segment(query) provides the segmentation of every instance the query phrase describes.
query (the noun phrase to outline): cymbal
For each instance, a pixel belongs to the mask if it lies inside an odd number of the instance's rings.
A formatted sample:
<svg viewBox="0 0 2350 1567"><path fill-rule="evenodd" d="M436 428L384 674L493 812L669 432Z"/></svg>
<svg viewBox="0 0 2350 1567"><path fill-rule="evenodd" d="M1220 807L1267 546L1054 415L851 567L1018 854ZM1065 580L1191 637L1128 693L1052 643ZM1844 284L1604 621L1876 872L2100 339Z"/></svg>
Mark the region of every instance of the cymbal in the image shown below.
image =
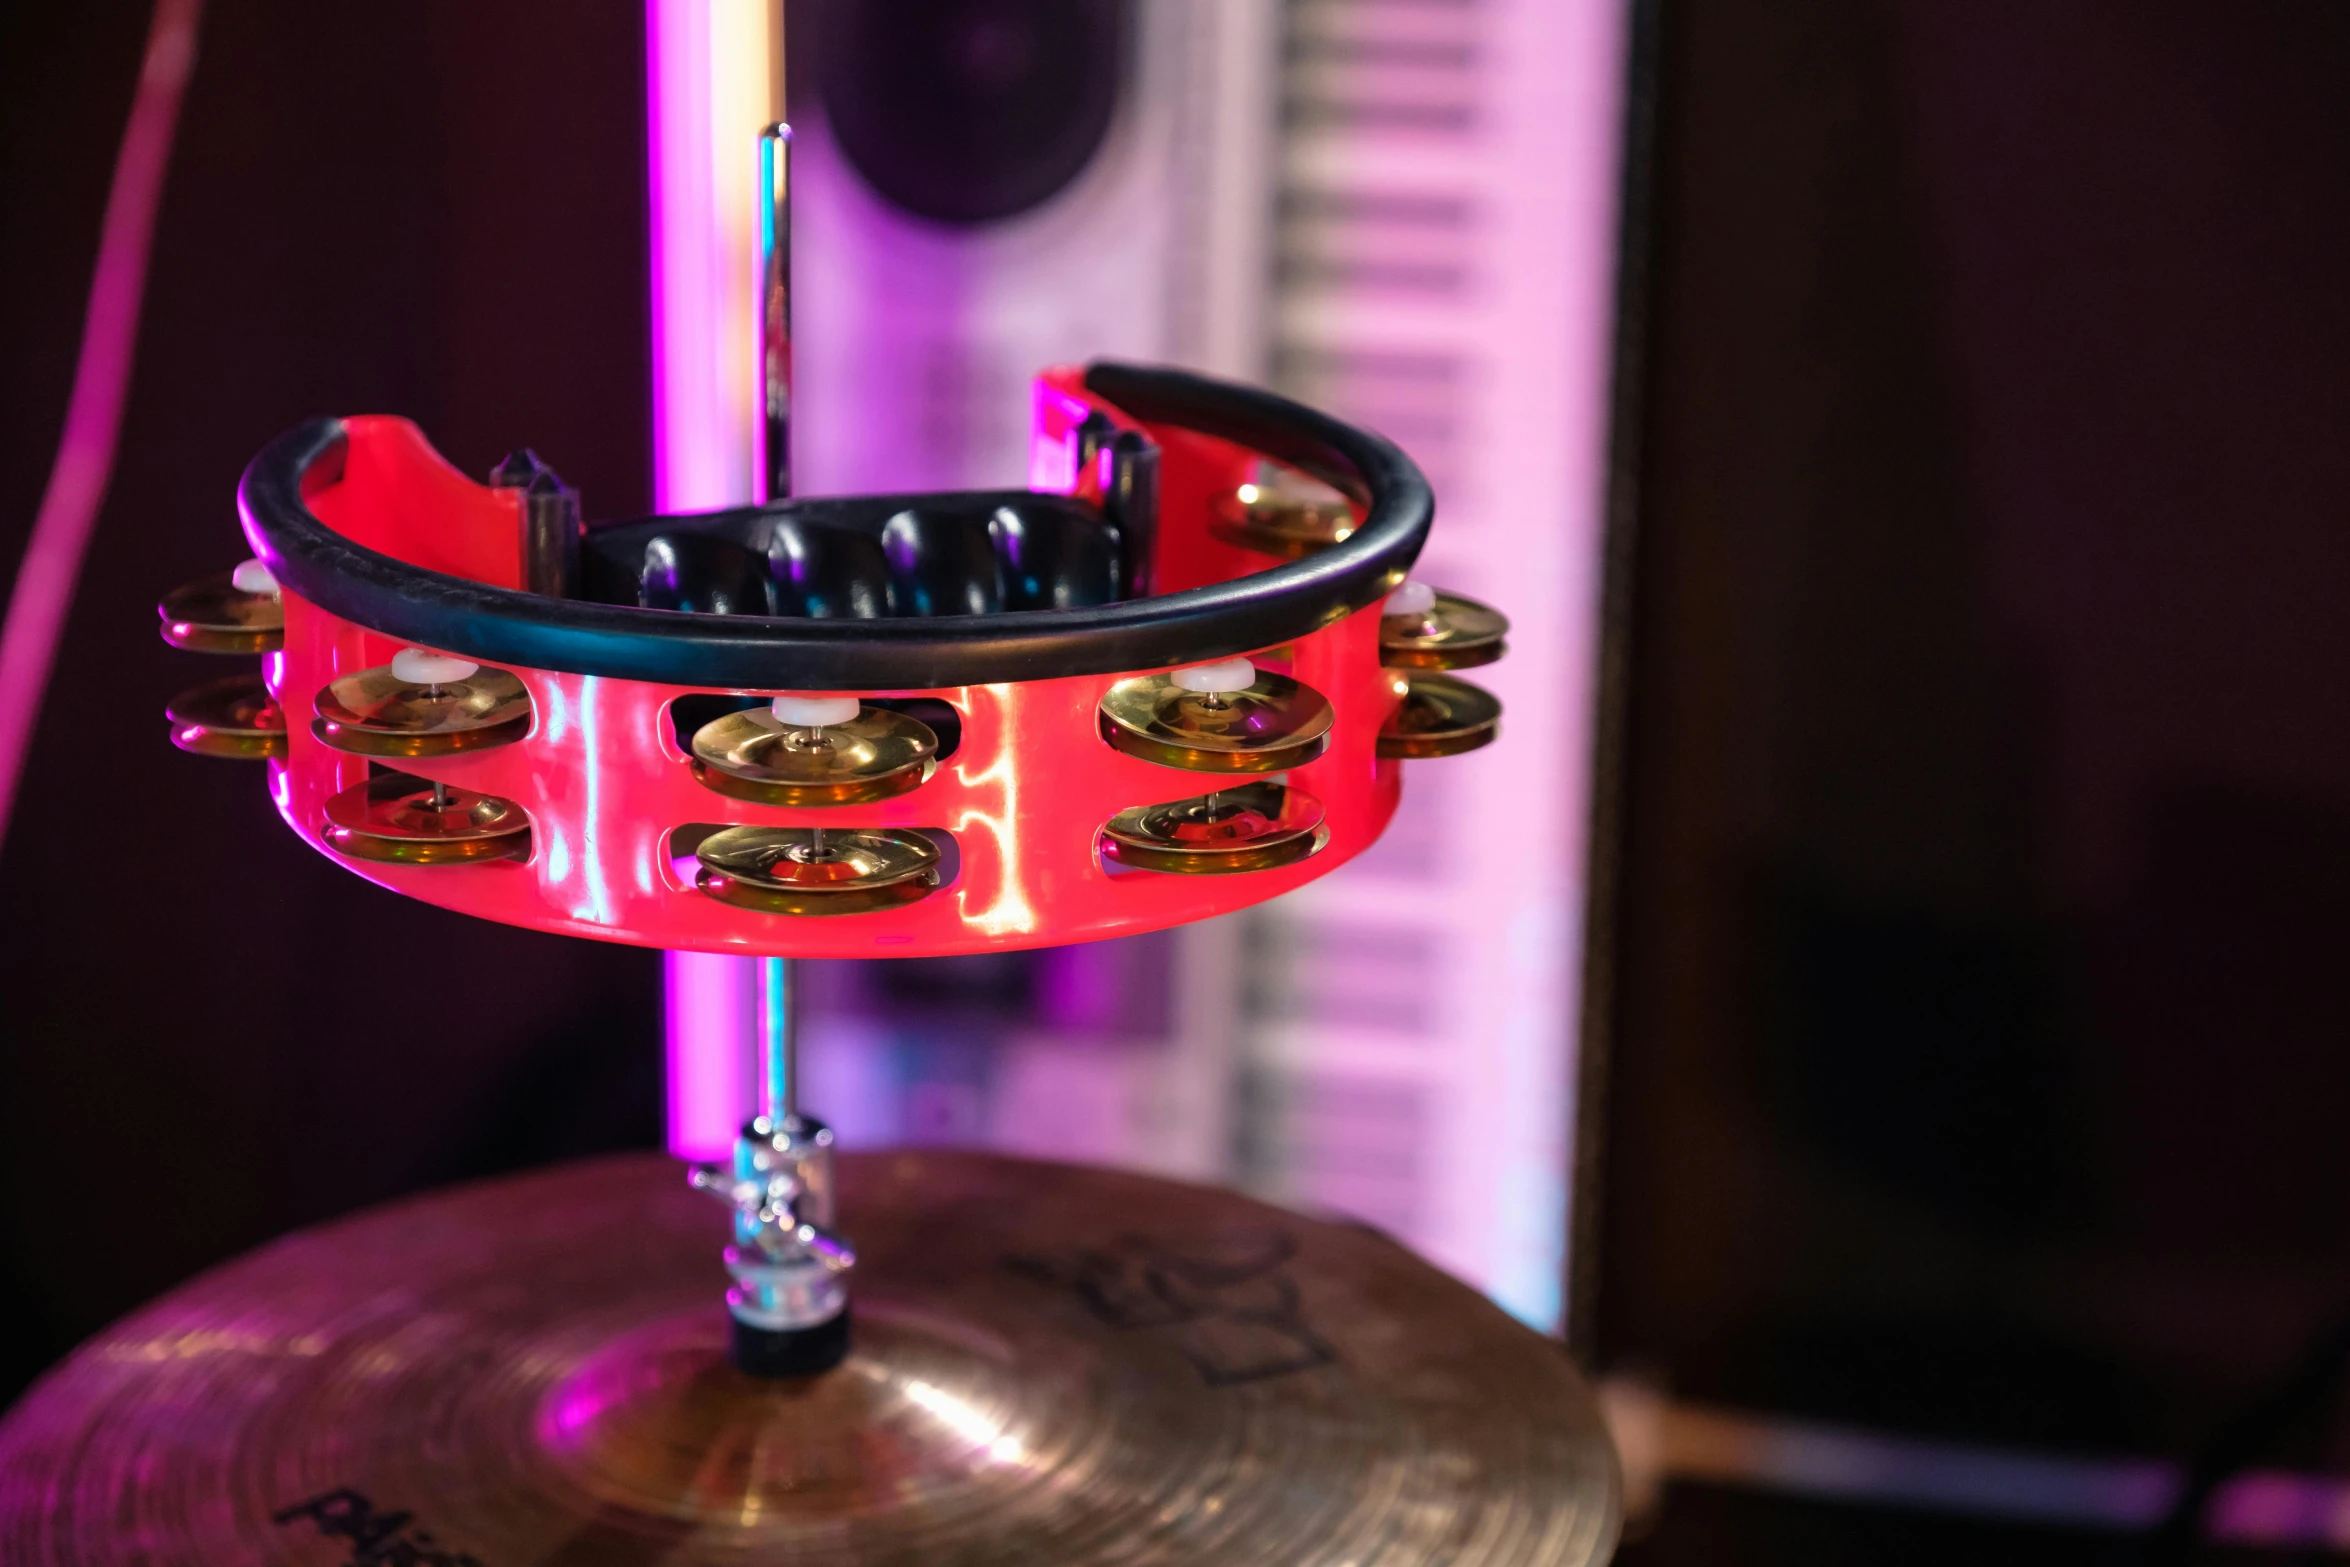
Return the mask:
<svg viewBox="0 0 2350 1567"><path fill-rule="evenodd" d="M1483 688L1445 674L1400 671L1391 676L1401 703L1377 739L1377 755L1383 759L1425 759L1461 754L1484 746L1497 737L1501 708L1499 700Z"/></svg>
<svg viewBox="0 0 2350 1567"><path fill-rule="evenodd" d="M704 725L694 733L692 769L697 780L718 793L769 805L814 806L867 803L905 793L928 778L939 745L935 732L915 718L869 705L845 722L809 727L787 727L762 708L733 713Z"/></svg>
<svg viewBox="0 0 2350 1567"><path fill-rule="evenodd" d="M329 846L352 857L383 862L424 865L458 863L512 856L528 848L528 814L514 802L400 773L382 773L329 797L324 808L327 821L320 835Z"/></svg>
<svg viewBox="0 0 2350 1567"><path fill-rule="evenodd" d="M818 916L860 913L918 901L933 889L941 851L918 832L879 829L831 829L736 826L715 832L696 847L699 889L724 902L769 913Z"/></svg>
<svg viewBox="0 0 2350 1567"><path fill-rule="evenodd" d="M1250 685L1235 691L1204 691L1186 688L1164 673L1130 678L1113 685L1099 704L1100 735L1114 748L1165 766L1208 772L1272 773L1313 760L1326 748L1334 713L1326 697L1286 676L1258 669Z"/></svg>
<svg viewBox="0 0 2350 1567"><path fill-rule="evenodd" d="M1471 668L1496 661L1504 655L1508 620L1496 610L1464 596L1438 591L1425 613L1384 615L1380 631L1381 663L1392 668L1448 670Z"/></svg>
<svg viewBox="0 0 2350 1567"><path fill-rule="evenodd" d="M1229 873L1272 868L1308 857L1318 847L1323 810L1319 802L1300 791L1272 781L1254 780L1199 797L1120 811L1103 827L1103 856L1127 867L1178 873Z"/></svg>
<svg viewBox="0 0 2350 1567"><path fill-rule="evenodd" d="M850 1153L840 1161L843 1213L861 1252L853 1347L841 1368L806 1380L753 1380L727 1363L714 1217L665 1159L630 1155L465 1187L303 1232L203 1276L87 1343L0 1423L0 1557L14 1567L348 1562L373 1540L371 1561L478 1567L914 1567L1119 1563L1123 1567L1572 1567L1605 1559L1618 1525L1615 1464L1589 1392L1559 1348L1368 1227L1303 1219L1231 1194L1132 1175L953 1152Z"/></svg>
<svg viewBox="0 0 2350 1567"><path fill-rule="evenodd" d="M462 677L428 685L408 678L390 666L379 666L339 678L316 695L313 733L322 743L344 752L382 758L419 758L482 749L519 740L527 734L531 721L531 701L521 681L508 670L478 666Z"/></svg>
<svg viewBox="0 0 2350 1567"><path fill-rule="evenodd" d="M284 717L258 670L205 682L176 695L166 707L173 745L191 754L236 759L267 759L287 756L288 747Z"/></svg>

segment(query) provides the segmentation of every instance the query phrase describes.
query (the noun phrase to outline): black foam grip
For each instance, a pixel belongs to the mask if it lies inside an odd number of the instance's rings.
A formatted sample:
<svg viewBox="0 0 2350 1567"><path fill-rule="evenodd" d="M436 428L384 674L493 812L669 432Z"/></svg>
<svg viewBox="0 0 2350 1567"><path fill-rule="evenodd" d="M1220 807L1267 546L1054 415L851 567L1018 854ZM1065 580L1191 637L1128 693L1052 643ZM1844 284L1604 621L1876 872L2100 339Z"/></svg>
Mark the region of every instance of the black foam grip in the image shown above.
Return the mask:
<svg viewBox="0 0 2350 1567"><path fill-rule="evenodd" d="M767 549L768 572L775 585L775 613L816 618L876 619L891 613L888 561L879 540L855 531L820 526L794 517L777 521Z"/></svg>
<svg viewBox="0 0 2350 1567"><path fill-rule="evenodd" d="M730 1315L730 1357L738 1369L749 1375L768 1378L806 1377L831 1370L845 1359L851 1346L851 1310L846 1306L833 1318L812 1328L779 1331L753 1327Z"/></svg>
<svg viewBox="0 0 2350 1567"><path fill-rule="evenodd" d="M768 615L774 608L766 561L762 555L726 538L681 532L659 538L647 545L639 575L636 600L642 607L699 614L738 615Z"/></svg>
<svg viewBox="0 0 2350 1567"><path fill-rule="evenodd" d="M658 535L718 534L766 556L761 575L775 582L775 516L758 508L590 530L583 566L583 599L555 599L420 569L342 538L307 509L302 489L339 473L345 440L339 420L314 420L277 439L249 465L239 492L250 544L289 589L335 615L386 634L488 663L693 686L761 690L903 690L1164 668L1252 652L1301 637L1383 597L1415 561L1433 517L1433 501L1419 470L1390 442L1273 394L1173 371L1097 364L1086 375L1089 389L1143 421L1176 425L1241 443L1309 471L1368 503L1365 524L1340 545L1307 558L1185 592L1044 608L1007 604L1000 613L788 613L725 613L640 606L646 546ZM793 501L785 513L840 527L873 501ZM832 577L832 603L872 606L869 559ZM971 602L969 577L922 590L933 606ZM716 591L689 572L675 585L682 599ZM976 551L957 549L970 572L985 570ZM733 577L727 590L749 599L747 578ZM630 543L636 552L623 565L609 551ZM1038 576L1037 593L1050 600L1058 590ZM891 592L901 589L897 562L890 563ZM900 511L936 498L902 497ZM1064 497L1023 497L1041 507ZM1000 546L986 552L1001 572Z"/></svg>

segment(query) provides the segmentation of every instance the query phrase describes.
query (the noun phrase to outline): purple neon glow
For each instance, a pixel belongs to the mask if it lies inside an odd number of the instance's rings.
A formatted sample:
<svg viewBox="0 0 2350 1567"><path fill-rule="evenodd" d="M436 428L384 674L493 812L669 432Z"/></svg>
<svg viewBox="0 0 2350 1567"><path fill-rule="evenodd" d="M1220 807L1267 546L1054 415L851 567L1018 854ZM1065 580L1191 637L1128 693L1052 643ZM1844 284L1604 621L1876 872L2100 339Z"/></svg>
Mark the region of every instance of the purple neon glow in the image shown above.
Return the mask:
<svg viewBox="0 0 2350 1567"><path fill-rule="evenodd" d="M765 7L736 0L647 0L650 267L656 500L663 508L701 508L743 503L751 494L759 380L756 349L755 208L758 133L768 122Z"/></svg>
<svg viewBox="0 0 2350 1567"><path fill-rule="evenodd" d="M773 54L764 0L647 0L646 21L655 502L661 511L713 508L752 500L758 404L754 254L758 133L776 117L767 65ZM665 956L668 1146L681 1158L721 1158L754 1105L751 1041L757 1024L754 959L714 954L670 953Z"/></svg>
<svg viewBox="0 0 2350 1567"><path fill-rule="evenodd" d="M4 837L21 771L83 560L112 472L135 342L155 218L184 90L195 63L201 0L157 0L136 92L113 175L63 434L0 630L0 837Z"/></svg>

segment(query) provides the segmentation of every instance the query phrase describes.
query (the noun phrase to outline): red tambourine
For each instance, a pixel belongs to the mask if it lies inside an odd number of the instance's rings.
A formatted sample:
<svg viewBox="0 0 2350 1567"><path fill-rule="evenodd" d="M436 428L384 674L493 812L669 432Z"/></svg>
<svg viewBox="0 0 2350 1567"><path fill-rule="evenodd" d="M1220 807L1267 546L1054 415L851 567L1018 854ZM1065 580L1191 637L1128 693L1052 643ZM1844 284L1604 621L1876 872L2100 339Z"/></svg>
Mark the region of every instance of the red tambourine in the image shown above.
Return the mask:
<svg viewBox="0 0 2350 1567"><path fill-rule="evenodd" d="M1340 865L1376 840L1398 803L1401 759L1452 754L1492 738L1499 711L1490 695L1446 672L1498 657L1504 625L1491 610L1407 580L1433 517L1418 469L1388 441L1276 396L1169 370L1099 364L1047 373L1036 385L1031 490L827 498L581 527L576 496L525 453L480 486L452 470L406 420L373 416L309 422L272 443L247 469L239 499L255 561L164 602L165 636L184 648L265 653L266 688L216 681L173 706L175 740L194 752L268 757L273 798L293 829L358 873L407 896L507 924L660 948L824 957L939 955L1059 944L1165 928L1262 902Z"/></svg>

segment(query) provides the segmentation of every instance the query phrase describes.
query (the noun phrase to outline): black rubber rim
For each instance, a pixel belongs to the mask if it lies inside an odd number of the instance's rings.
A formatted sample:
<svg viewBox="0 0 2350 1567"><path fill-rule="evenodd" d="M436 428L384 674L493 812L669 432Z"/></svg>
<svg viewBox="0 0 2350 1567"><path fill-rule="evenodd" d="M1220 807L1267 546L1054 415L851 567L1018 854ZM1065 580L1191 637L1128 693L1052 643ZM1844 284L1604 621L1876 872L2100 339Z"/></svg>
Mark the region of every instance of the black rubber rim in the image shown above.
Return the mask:
<svg viewBox="0 0 2350 1567"><path fill-rule="evenodd" d="M1087 369L1087 388L1140 421L1172 425L1227 439L1303 469L1369 504L1364 525L1337 547L1226 583L1086 609L1009 612L983 616L841 620L693 614L550 598L424 570L355 544L328 528L301 500L305 476L338 471L346 444L341 420L310 420L275 440L248 465L239 500L253 550L290 590L342 619L416 644L499 665L690 686L760 690L908 690L1175 667L1255 651L1301 637L1377 600L1399 583L1417 557L1433 519L1433 497L1417 466L1389 441L1274 394L1177 371L1103 363Z"/></svg>

